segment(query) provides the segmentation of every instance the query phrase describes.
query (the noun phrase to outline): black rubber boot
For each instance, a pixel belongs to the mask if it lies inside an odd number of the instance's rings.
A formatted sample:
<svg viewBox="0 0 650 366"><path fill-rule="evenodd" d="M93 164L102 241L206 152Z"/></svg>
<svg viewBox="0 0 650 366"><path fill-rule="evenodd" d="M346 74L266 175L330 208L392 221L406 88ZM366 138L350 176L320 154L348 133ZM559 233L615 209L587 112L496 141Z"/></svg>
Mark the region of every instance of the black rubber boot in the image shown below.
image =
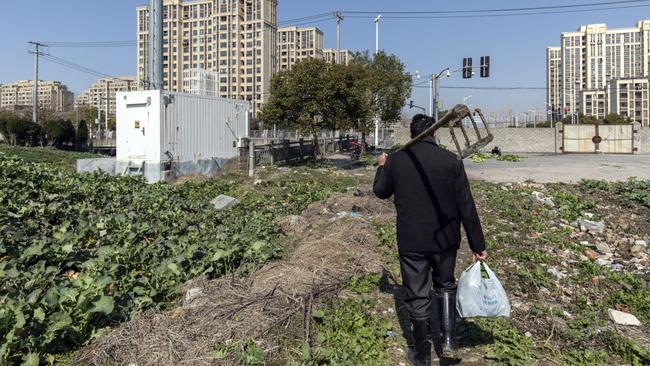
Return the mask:
<svg viewBox="0 0 650 366"><path fill-rule="evenodd" d="M456 290L442 290L440 295L439 308L441 319L442 347L442 357L450 359L460 359L458 350L455 343L456 327Z"/></svg>
<svg viewBox="0 0 650 366"><path fill-rule="evenodd" d="M411 364L415 366L431 366L431 361L430 322L430 318L424 319L411 319L413 326L414 349L408 351L408 359Z"/></svg>

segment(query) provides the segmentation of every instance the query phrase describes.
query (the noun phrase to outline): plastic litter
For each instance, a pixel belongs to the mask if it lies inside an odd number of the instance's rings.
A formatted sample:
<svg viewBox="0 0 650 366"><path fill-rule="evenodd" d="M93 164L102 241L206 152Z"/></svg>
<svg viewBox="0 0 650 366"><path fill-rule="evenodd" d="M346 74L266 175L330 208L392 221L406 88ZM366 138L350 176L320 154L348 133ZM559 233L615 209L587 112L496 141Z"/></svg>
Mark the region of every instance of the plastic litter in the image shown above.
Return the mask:
<svg viewBox="0 0 650 366"><path fill-rule="evenodd" d="M473 317L509 317L510 313L510 305L504 289L497 277L487 264L480 262L476 262L461 274L458 284L456 304L460 316L464 318ZM487 278L483 278L481 271L482 266L487 274Z"/></svg>

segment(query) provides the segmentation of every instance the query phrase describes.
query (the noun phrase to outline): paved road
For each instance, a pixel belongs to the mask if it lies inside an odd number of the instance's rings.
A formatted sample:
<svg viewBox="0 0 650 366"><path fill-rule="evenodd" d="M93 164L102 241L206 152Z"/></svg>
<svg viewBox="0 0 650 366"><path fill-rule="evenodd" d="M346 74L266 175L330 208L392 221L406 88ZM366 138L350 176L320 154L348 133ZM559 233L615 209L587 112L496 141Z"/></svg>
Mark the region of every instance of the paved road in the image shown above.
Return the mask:
<svg viewBox="0 0 650 366"><path fill-rule="evenodd" d="M525 160L518 163L493 160L489 160L482 163L474 163L468 158L465 162L466 170L470 179L498 182L521 182L529 180L541 183L558 182L577 182L583 179L595 179L611 181L617 181L626 180L630 177L638 177L644 179L650 179L650 155L601 155L591 154L577 155L535 155L527 156Z"/></svg>

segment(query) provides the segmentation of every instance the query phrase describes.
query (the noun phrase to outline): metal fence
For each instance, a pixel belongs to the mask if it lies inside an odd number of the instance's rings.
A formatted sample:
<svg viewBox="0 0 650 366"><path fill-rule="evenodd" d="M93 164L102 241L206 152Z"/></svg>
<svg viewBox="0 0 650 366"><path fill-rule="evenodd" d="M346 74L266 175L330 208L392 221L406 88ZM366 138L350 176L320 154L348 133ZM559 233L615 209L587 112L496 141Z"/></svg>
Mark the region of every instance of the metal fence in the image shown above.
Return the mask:
<svg viewBox="0 0 650 366"><path fill-rule="evenodd" d="M255 140L257 142L261 141L265 144L272 141L278 143L284 140L298 140L302 138L306 140L310 140L314 138L330 138L339 136L339 132L335 131L323 131L313 134L306 135L296 131L275 130L270 130L253 130L249 131L249 138Z"/></svg>
<svg viewBox="0 0 650 366"><path fill-rule="evenodd" d="M349 150L351 141L357 141L356 137L346 136L341 136L337 137L317 138L307 140L302 138L297 141L284 140L280 142L272 142L260 145L256 144L254 139L246 140L240 150L240 163L243 168L247 167L249 171L249 175L253 175L255 168L260 166L279 165L295 165L316 159L321 156Z"/></svg>

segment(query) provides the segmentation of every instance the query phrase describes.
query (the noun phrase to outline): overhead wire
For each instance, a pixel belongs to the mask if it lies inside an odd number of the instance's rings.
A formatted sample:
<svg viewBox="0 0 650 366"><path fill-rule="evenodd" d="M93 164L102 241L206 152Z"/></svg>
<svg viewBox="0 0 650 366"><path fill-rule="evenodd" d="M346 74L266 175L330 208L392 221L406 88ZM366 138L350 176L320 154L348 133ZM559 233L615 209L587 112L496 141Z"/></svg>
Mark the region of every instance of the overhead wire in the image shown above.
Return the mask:
<svg viewBox="0 0 650 366"><path fill-rule="evenodd" d="M117 79L117 77L107 74L101 72L69 61L52 55L47 54L41 56L43 59L77 71L100 77Z"/></svg>
<svg viewBox="0 0 650 366"><path fill-rule="evenodd" d="M325 12L327 13L322 13L298 18L290 19L283 20L278 22L278 25L291 23L296 22L301 22L305 21L310 20L327 17L328 18L334 19L334 15L333 17L334 12Z"/></svg>
<svg viewBox="0 0 650 366"><path fill-rule="evenodd" d="M114 47L132 47L137 45L137 40L125 40L123 41L98 41L76 42L39 42L53 48L98 48L107 47L105 48Z"/></svg>
<svg viewBox="0 0 650 366"><path fill-rule="evenodd" d="M483 14L461 15L414 15L410 16L406 15L402 16L400 15L394 16L382 14L382 19L447 19L470 18L483 18L506 17L531 16L532 15L561 14L576 13L623 9L650 7L650 4L640 5L622 6L591 9L569 10L536 12L518 13L494 14ZM351 15L353 16L347 15L346 18L357 18L370 19L375 17L375 15L357 15L359 16Z"/></svg>
<svg viewBox="0 0 650 366"><path fill-rule="evenodd" d="M576 4L554 5L530 7L508 8L464 10L413 11L371 11L343 10L339 12L347 18L353 18L366 19L375 18L377 14L382 14L382 19L438 19L508 17L539 15L567 14L574 13L650 7L650 0L622 0L620 1L606 1ZM284 20L278 23L280 26L294 22L300 23L290 25L302 25L318 23L336 19L333 15L336 12L332 11L298 18Z"/></svg>
<svg viewBox="0 0 650 366"><path fill-rule="evenodd" d="M439 88L444 89L457 89L480 90L547 90L547 87L522 86L483 86L485 87L477 86L439 86ZM414 86L412 87L419 88L430 88L427 86Z"/></svg>
<svg viewBox="0 0 650 366"><path fill-rule="evenodd" d="M509 12L523 11L540 10L563 9L570 8L593 7L598 6L637 3L645 3L650 2L650 0L620 0L618 1L608 1L591 3L560 5L555 5L531 7L509 8L488 9L466 10L450 10L428 11L357 11L353 10L341 11L342 13L349 14L373 14L375 15L379 13L384 14L449 14L462 13Z"/></svg>

